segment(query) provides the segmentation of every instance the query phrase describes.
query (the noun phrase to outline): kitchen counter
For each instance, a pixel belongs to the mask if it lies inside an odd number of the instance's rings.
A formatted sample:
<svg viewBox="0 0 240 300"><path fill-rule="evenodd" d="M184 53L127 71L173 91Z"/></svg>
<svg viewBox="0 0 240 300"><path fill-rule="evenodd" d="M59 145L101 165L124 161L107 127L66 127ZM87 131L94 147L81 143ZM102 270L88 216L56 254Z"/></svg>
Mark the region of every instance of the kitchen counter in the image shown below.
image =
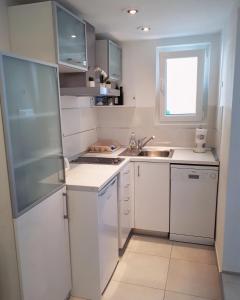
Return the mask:
<svg viewBox="0 0 240 300"><path fill-rule="evenodd" d="M214 153L210 150L204 153L196 153L191 149L172 147L159 147L153 146L151 147L144 147L144 150L165 150L169 149L169 148L174 150L173 156L171 157L149 157L137 156L133 156L127 157L132 161L139 161L158 162L162 162L160 161L179 164L188 164L209 165L218 166L219 162L215 157ZM121 148L116 151L112 153L88 153L84 154L87 156L104 157L122 157L126 158L126 156L121 156L120 154L127 148Z"/></svg>
<svg viewBox="0 0 240 300"><path fill-rule="evenodd" d="M127 158L118 165L114 165L84 164L70 164L71 168L66 174L66 179L67 189L74 190L96 191L97 192L101 190L110 180L116 176L125 165L129 162L129 158Z"/></svg>
<svg viewBox="0 0 240 300"><path fill-rule="evenodd" d="M162 162L166 162L174 164L185 164L217 166L219 165L219 161L217 161L212 151L210 150L205 153L196 153L191 149L187 149L170 147L174 150L173 156L171 158L167 157L138 157L140 156L123 157L125 160L118 165L110 165L88 164L71 164L71 169L67 172L66 176L66 180L67 188L73 190L100 191L113 177L117 175L120 171L127 163L131 161ZM121 148L113 153L86 153L85 156L102 157L122 157L120 154L127 148ZM165 150L170 148L158 147L145 147L144 150Z"/></svg>

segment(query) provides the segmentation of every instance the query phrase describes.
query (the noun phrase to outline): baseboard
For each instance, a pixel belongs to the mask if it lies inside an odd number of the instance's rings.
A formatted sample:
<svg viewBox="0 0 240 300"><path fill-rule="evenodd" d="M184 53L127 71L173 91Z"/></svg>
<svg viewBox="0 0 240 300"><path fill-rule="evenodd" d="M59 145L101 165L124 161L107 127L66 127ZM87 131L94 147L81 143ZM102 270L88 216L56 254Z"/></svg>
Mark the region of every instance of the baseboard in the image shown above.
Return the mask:
<svg viewBox="0 0 240 300"><path fill-rule="evenodd" d="M134 235L135 234L150 236L155 237L169 238L169 233L164 232L160 232L156 231L146 230L134 228L132 231Z"/></svg>

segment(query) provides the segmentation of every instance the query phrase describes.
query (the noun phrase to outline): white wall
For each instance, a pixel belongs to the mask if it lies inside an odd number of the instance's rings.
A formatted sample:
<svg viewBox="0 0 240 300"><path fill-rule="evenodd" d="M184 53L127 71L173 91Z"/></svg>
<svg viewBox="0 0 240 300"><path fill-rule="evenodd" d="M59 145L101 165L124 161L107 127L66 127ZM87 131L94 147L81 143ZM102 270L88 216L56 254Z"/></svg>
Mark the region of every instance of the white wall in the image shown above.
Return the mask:
<svg viewBox="0 0 240 300"><path fill-rule="evenodd" d="M91 101L89 97L67 97L65 96L61 98L62 128L63 136L63 147L64 155L68 157L72 157L78 154L87 150L88 146L97 141L97 117L95 108L90 108Z"/></svg>
<svg viewBox="0 0 240 300"><path fill-rule="evenodd" d="M0 50L7 51L10 49L9 40L8 29L8 25L7 6L7 0L1 0L0 3Z"/></svg>
<svg viewBox="0 0 240 300"><path fill-rule="evenodd" d="M11 206L8 182L5 148L2 123L1 106L0 108L0 177L0 239L0 299L19 300L20 296L18 275L14 236L13 228L11 210ZM8 30L7 5L6 0L0 0L0 51L9 51L10 47L9 43Z"/></svg>
<svg viewBox="0 0 240 300"><path fill-rule="evenodd" d="M219 118L223 123L219 122L219 132L221 129L221 143L218 150L221 164L220 167L219 190L218 202L217 223L216 248L219 267L220 271L233 271L240 272L240 262L237 258L240 252L240 242L239 238L240 234L240 217L239 196L240 192L239 187L240 169L239 152L240 154L239 143L240 140L239 135L240 121L239 93L238 88L240 78L235 77L235 88L234 86L234 76L236 68L235 63L237 63L240 57L235 58L236 54L240 52L236 50L237 24L238 20L238 11L236 8L229 17L223 32L222 45L223 50L221 79L222 85L220 101ZM235 98L233 95L234 88L235 90Z"/></svg>
<svg viewBox="0 0 240 300"><path fill-rule="evenodd" d="M206 119L208 130L209 128L208 144L212 146L215 145L216 126L216 113L218 98L219 69L220 53L220 34L210 34L210 35L176 38L155 40L131 41L123 43L123 76L124 98L125 104L131 106L136 106L136 108L117 109L111 109L110 115L108 108L99 109L98 118L99 116L99 137L110 137L113 130L114 137L124 144L128 143L128 139L131 131L135 131L138 137L148 136L154 134L156 137L155 143L159 144L177 146L187 146L192 147L194 143L195 126L163 125L156 125L155 118L156 86L156 48L160 46L167 46L180 44L203 43L211 43L211 49L210 75L209 90L209 100L208 115Z"/></svg>

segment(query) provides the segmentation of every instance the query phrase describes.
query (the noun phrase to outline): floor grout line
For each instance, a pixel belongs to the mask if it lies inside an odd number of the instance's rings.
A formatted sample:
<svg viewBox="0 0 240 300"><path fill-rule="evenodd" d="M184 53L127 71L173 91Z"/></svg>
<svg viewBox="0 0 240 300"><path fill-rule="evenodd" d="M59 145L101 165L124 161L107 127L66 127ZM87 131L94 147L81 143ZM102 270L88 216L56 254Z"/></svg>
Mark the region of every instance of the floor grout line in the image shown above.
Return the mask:
<svg viewBox="0 0 240 300"><path fill-rule="evenodd" d="M170 290L165 290L165 292L170 292L178 294L192 297L199 298L202 300L202 299L207 300L220 300L216 298L215 299L213 298L208 298L200 296L199 296L192 294L182 292Z"/></svg>
<svg viewBox="0 0 240 300"><path fill-rule="evenodd" d="M166 290L168 279L169 273L171 260L173 248L173 244L171 247L170 256L168 267L168 269L166 279L164 291L167 291ZM165 297L165 292L164 293L164 299Z"/></svg>
<svg viewBox="0 0 240 300"><path fill-rule="evenodd" d="M155 287L147 285L133 283L131 282L120 280L112 279L111 281L117 282L120 283L128 284L134 286L142 287L152 289L164 291L164 289L162 288Z"/></svg>
<svg viewBox="0 0 240 300"><path fill-rule="evenodd" d="M136 254L141 254L139 255L143 254L142 255L154 256L164 258L170 259L170 256L165 256L158 254L154 254L143 252L139 252L135 250L136 251L132 250L128 250L128 252Z"/></svg>

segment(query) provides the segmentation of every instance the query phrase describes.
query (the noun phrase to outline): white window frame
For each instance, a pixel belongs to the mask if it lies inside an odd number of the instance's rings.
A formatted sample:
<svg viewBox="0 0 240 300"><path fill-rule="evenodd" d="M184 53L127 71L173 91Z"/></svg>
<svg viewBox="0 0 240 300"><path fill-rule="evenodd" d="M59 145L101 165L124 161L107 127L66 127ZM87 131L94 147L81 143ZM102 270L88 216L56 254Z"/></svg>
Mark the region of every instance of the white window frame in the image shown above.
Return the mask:
<svg viewBox="0 0 240 300"><path fill-rule="evenodd" d="M208 86L207 65L208 47L205 45L198 48L183 50L184 49L178 50L174 49L171 51L166 51L159 49L158 54L159 76L157 76L158 97L159 107L159 118L160 123L164 123L195 122L199 122L203 121L204 117L204 105L207 101L207 88ZM167 84L167 59L172 58L185 58L188 57L198 57L198 66L197 85L196 114L176 115L165 115L167 102L166 96Z"/></svg>

